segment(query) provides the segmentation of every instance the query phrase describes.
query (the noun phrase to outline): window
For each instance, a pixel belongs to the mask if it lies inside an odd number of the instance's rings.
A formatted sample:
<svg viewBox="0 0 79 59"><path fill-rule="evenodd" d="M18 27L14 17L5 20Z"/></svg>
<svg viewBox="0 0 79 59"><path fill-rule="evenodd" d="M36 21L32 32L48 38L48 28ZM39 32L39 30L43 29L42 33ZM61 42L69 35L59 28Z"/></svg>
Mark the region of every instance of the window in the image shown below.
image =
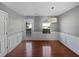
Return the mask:
<svg viewBox="0 0 79 59"><path fill-rule="evenodd" d="M26 27L27 29L31 29L32 28L32 24L30 23L26 23Z"/></svg>
<svg viewBox="0 0 79 59"><path fill-rule="evenodd" d="M42 25L43 33L50 33L50 24L52 23L43 23Z"/></svg>

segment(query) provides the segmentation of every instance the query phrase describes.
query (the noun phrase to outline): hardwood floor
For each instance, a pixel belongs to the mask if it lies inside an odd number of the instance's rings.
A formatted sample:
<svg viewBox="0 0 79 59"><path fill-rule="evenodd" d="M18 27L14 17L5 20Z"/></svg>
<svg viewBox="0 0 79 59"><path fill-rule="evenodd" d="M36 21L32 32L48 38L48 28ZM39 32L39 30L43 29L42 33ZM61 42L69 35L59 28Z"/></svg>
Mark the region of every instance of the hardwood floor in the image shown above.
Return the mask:
<svg viewBox="0 0 79 59"><path fill-rule="evenodd" d="M42 40L39 40L35 41L23 41L18 47L17 45L17 49L16 47L13 51L6 55L6 57L32 57L30 56L35 57L41 57L43 56L46 57L44 56L49 57L47 56L56 57L78 57L78 55L77 55L70 50L58 41L46 41Z"/></svg>

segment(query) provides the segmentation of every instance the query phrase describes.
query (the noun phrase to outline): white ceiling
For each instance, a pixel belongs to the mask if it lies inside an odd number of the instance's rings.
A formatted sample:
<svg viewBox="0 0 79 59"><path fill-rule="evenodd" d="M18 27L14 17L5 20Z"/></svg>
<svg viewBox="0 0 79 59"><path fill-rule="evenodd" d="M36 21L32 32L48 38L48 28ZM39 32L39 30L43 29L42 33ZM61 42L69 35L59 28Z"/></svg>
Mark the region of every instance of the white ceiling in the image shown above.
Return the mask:
<svg viewBox="0 0 79 59"><path fill-rule="evenodd" d="M56 16L60 15L65 12L77 6L78 4L79 6L79 3L77 2L1 2L4 4L18 13L23 16ZM54 6L54 8L52 11L51 7Z"/></svg>

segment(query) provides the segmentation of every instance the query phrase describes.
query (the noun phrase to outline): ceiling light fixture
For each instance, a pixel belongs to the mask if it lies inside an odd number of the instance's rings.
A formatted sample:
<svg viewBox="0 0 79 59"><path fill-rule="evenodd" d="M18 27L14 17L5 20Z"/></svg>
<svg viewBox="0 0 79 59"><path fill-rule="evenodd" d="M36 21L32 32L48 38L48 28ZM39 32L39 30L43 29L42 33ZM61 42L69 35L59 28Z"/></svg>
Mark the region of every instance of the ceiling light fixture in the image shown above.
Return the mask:
<svg viewBox="0 0 79 59"><path fill-rule="evenodd" d="M54 7L51 7L51 9L54 9Z"/></svg>
<svg viewBox="0 0 79 59"><path fill-rule="evenodd" d="M57 18L53 17L51 18L50 18L47 20L51 23L56 23L57 22Z"/></svg>

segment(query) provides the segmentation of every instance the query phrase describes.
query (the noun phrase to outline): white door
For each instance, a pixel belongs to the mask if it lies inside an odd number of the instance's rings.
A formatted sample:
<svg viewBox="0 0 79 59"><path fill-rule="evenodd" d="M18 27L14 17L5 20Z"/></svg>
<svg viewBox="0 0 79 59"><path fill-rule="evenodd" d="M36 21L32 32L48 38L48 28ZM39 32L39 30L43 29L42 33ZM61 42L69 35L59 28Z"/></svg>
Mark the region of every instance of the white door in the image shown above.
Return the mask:
<svg viewBox="0 0 79 59"><path fill-rule="evenodd" d="M8 17L8 13L4 12L5 11L0 10L0 56L5 56L7 53L7 33L6 35L7 31L7 19L6 18Z"/></svg>
<svg viewBox="0 0 79 59"><path fill-rule="evenodd" d="M5 42L5 37L0 35L0 55L1 57L6 55L7 52L5 44L4 40Z"/></svg>
<svg viewBox="0 0 79 59"><path fill-rule="evenodd" d="M0 39L0 56L2 55L2 43L1 42L3 41ZM1 37L0 37L1 38Z"/></svg>
<svg viewBox="0 0 79 59"><path fill-rule="evenodd" d="M5 27L4 29L5 25L5 22L0 22L0 35L4 35L5 33Z"/></svg>
<svg viewBox="0 0 79 59"><path fill-rule="evenodd" d="M5 56L7 52L7 39L6 32L5 27L6 29L6 23L2 21L0 21L0 56Z"/></svg>

